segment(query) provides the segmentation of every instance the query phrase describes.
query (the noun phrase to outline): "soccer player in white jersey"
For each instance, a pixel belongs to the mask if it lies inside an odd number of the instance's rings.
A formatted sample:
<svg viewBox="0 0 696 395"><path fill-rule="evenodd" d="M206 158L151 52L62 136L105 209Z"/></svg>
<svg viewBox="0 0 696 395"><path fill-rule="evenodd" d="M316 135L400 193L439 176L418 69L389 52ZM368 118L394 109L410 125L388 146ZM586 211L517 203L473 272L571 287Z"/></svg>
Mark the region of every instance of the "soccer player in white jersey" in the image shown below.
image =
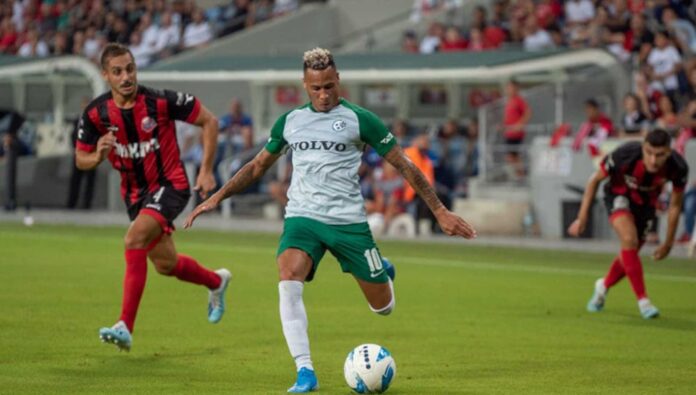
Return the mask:
<svg viewBox="0 0 696 395"><path fill-rule="evenodd" d="M373 312L387 316L393 309L395 302L392 280L394 276L393 266L381 257L367 224L364 203L359 187L358 170L365 145L371 146L398 170L430 208L442 229L448 235L474 238L476 233L472 226L444 206L422 173L405 155L394 137L375 114L341 98L339 76L333 57L328 50L317 48L304 53L304 83L310 102L284 114L276 121L267 144L255 158L241 169L215 194L195 208L186 220L185 227L190 227L197 216L205 212L215 210L222 200L243 190L257 181L288 148L292 150L293 175L288 194L284 228L277 254L279 273L280 316L284 335L297 368L297 381L287 392L301 393L318 389L318 383L311 360L307 329L308 321L302 297L304 282L311 281L323 255L327 249L336 257L344 272L354 275Z"/></svg>

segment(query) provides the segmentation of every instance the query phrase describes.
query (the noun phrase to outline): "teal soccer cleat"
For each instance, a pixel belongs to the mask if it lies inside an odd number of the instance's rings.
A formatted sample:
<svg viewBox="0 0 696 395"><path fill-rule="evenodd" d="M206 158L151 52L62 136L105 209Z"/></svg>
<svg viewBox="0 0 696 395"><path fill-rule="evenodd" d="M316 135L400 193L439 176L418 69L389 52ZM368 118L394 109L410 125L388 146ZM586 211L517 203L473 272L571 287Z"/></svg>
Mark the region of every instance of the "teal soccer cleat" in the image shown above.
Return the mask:
<svg viewBox="0 0 696 395"><path fill-rule="evenodd" d="M220 269L214 272L222 279L220 286L217 289L209 291L208 316L208 321L211 323L218 323L221 319L225 310L225 293L232 275L227 269Z"/></svg>
<svg viewBox="0 0 696 395"><path fill-rule="evenodd" d="M643 297L638 303L641 316L645 319L651 319L659 317L659 311L656 306L651 303L649 299Z"/></svg>
<svg viewBox="0 0 696 395"><path fill-rule="evenodd" d="M298 372L297 380L293 386L287 390L288 393L305 393L313 391L319 388L318 381L315 374L313 370L303 367Z"/></svg>
<svg viewBox="0 0 696 395"><path fill-rule="evenodd" d="M132 343L132 337L126 325L123 321L118 321L115 325L109 328L107 327L101 328L99 332L99 336L102 342L106 343L113 344L121 351L130 351Z"/></svg>
<svg viewBox="0 0 696 395"><path fill-rule="evenodd" d="M601 278L596 281L595 285L595 289L593 294L587 305L587 312L599 312L603 309L606 299L607 294L607 290L604 284L604 280L605 279Z"/></svg>

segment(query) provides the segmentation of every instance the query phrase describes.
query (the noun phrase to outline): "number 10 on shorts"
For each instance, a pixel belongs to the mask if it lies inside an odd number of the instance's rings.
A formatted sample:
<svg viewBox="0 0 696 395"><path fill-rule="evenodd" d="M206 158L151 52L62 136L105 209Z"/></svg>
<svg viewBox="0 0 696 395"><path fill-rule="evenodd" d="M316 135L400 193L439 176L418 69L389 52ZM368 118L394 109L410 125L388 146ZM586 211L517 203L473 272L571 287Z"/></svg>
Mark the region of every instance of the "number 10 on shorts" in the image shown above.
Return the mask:
<svg viewBox="0 0 696 395"><path fill-rule="evenodd" d="M374 273L382 270L383 266L381 258L376 248L365 250L364 255L368 264L371 272Z"/></svg>

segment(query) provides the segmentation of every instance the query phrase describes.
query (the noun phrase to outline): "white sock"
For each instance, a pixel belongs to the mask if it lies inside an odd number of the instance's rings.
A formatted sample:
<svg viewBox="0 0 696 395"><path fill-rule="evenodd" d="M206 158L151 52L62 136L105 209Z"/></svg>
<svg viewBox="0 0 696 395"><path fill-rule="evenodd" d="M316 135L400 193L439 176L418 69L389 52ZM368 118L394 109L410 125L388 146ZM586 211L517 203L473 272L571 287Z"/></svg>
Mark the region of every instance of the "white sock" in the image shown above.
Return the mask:
<svg viewBox="0 0 696 395"><path fill-rule="evenodd" d="M304 367L313 370L312 360L311 362L308 334L307 330L308 326L308 322L305 308L302 297L304 283L300 281L280 281L278 286L279 292L279 298L280 314L283 331L290 353L294 359L298 371Z"/></svg>
<svg viewBox="0 0 696 395"><path fill-rule="evenodd" d="M393 310L395 306L395 296L393 284L392 280L389 277L388 282L391 293L391 299L389 303L385 306L379 309L376 309L372 307L368 302L368 304L371 310L376 313L382 315L389 315Z"/></svg>

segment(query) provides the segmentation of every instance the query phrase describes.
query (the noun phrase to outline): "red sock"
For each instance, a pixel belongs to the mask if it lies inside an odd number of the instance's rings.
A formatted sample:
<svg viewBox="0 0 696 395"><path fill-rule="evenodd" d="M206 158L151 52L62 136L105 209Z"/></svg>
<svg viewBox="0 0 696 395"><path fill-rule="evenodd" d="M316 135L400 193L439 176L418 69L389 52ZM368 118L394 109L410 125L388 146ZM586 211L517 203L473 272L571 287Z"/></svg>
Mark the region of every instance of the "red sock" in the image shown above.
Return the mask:
<svg viewBox="0 0 696 395"><path fill-rule="evenodd" d="M143 249L125 249L126 268L124 282L124 289L122 305L122 311L120 319L124 321L131 333L133 332L134 324L138 308L145 285L147 274L147 250Z"/></svg>
<svg viewBox="0 0 696 395"><path fill-rule="evenodd" d="M642 266L637 249L623 250L622 248L621 253L621 258L625 272L630 281L631 285L636 296L639 299L646 297Z"/></svg>
<svg viewBox="0 0 696 395"><path fill-rule="evenodd" d="M221 277L213 271L209 270L202 266L194 259L188 256L182 254L178 254L178 260L176 265L170 274L177 277L180 280L206 286L210 289L215 289L219 287L221 283Z"/></svg>
<svg viewBox="0 0 696 395"><path fill-rule="evenodd" d="M625 272L621 262L620 256L617 256L613 262L607 274L604 279L604 286L608 289L617 283L625 276Z"/></svg>

